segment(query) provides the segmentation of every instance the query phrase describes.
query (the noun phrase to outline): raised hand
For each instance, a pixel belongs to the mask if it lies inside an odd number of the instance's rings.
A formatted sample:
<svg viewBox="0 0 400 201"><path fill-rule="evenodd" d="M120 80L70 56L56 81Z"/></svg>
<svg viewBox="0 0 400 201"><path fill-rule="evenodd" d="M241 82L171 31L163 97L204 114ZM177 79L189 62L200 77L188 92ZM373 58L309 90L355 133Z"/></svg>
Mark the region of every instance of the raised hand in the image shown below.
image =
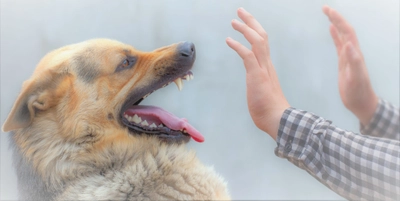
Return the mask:
<svg viewBox="0 0 400 201"><path fill-rule="evenodd" d="M286 109L290 106L285 98L280 86L276 72L270 58L269 50L268 37L266 32L255 18L249 13L242 8L239 8L237 12L239 18L243 20L243 23L237 20L232 20L232 27L236 30L243 34L252 47L250 50L238 42L228 37L226 41L229 47L236 51L243 60L246 71L247 97L249 111L251 116L257 127L266 132L275 140L278 132L280 119L285 109Z"/></svg>
<svg viewBox="0 0 400 201"><path fill-rule="evenodd" d="M323 6L323 11L328 17L331 23L330 28L330 32L337 50L337 52L339 59L339 90L342 101L347 109L357 116L360 121L363 125L367 125L370 121L374 113L378 103L378 99L371 85L364 59L358 42L356 34L352 26L335 10L327 6Z"/></svg>

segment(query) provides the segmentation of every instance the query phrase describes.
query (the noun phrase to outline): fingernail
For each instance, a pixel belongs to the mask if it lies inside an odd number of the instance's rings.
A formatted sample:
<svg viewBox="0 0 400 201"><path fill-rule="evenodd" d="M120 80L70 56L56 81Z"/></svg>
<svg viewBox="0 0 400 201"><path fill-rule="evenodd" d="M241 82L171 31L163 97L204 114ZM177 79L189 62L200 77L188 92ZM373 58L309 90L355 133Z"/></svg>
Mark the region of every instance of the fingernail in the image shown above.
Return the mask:
<svg viewBox="0 0 400 201"><path fill-rule="evenodd" d="M244 11L246 10L242 7L241 7L237 10Z"/></svg>

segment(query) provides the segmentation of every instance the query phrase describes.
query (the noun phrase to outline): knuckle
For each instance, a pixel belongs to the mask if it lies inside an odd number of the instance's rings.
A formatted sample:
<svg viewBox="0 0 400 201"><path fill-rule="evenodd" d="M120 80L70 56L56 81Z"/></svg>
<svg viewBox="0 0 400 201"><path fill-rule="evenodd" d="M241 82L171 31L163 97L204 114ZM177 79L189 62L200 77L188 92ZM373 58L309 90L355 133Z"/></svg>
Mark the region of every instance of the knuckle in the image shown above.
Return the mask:
<svg viewBox="0 0 400 201"><path fill-rule="evenodd" d="M259 43L265 43L266 40L262 37L260 36L261 37L257 37L256 42Z"/></svg>
<svg viewBox="0 0 400 201"><path fill-rule="evenodd" d="M244 53L244 57L248 59L252 59L250 58L254 57L254 53L251 51L247 51Z"/></svg>
<svg viewBox="0 0 400 201"><path fill-rule="evenodd" d="M268 34L264 31L263 32L262 30L261 35L265 40L268 40Z"/></svg>
<svg viewBox="0 0 400 201"><path fill-rule="evenodd" d="M253 15L249 14L247 14L247 18L250 20L254 20L255 19Z"/></svg>
<svg viewBox="0 0 400 201"><path fill-rule="evenodd" d="M359 55L356 56L351 59L353 59L353 63L357 65L360 65L361 64L363 60L362 59Z"/></svg>

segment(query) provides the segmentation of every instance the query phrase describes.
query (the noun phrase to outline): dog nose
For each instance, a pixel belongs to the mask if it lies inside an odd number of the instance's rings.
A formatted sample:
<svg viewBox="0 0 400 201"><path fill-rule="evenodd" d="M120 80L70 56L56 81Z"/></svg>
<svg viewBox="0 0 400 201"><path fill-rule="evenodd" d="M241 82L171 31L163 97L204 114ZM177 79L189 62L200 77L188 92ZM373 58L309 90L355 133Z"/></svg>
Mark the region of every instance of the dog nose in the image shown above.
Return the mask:
<svg viewBox="0 0 400 201"><path fill-rule="evenodd" d="M193 56L195 53L195 47L193 43L189 42L184 42L182 43L178 46L178 50L180 54L181 57L193 57Z"/></svg>

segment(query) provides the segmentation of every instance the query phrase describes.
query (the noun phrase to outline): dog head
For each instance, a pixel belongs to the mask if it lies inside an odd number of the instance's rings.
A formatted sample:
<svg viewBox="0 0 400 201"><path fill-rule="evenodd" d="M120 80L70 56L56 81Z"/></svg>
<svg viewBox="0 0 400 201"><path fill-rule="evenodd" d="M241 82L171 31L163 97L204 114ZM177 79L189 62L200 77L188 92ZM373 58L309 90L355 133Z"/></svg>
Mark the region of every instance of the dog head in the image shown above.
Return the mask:
<svg viewBox="0 0 400 201"><path fill-rule="evenodd" d="M116 41L105 39L97 39L63 47L47 54L39 63L31 78L24 82L22 90L3 126L3 131L14 131L14 137L16 144L28 159L32 159L34 166L44 172L49 163L59 160L60 157L95 158L106 150L111 151L110 147L120 147L117 149L134 149L142 138L154 138L158 141L179 142L187 142L191 137L198 142L204 141L202 135L184 119L180 119L158 107L138 105L142 100L154 91L173 82L182 88L182 80L192 79L191 69L195 59L195 49L192 43L186 42L175 44L148 52L141 52L128 45ZM52 152L51 157L45 151Z"/></svg>
<svg viewBox="0 0 400 201"><path fill-rule="evenodd" d="M50 53L43 58L31 78L24 83L23 89L3 126L4 131L28 128L43 116L48 116L51 112L53 121L58 122L65 132L60 132L68 137L78 138L86 134L94 135L98 132L106 132L107 128L128 128L131 133L143 133L157 136L163 139L171 141L188 140L191 136L197 141L203 141L202 136L183 119L179 119L160 108L144 106L137 106L141 101L154 91L174 81L180 90L182 86L182 79L186 80L191 79L193 75L190 71L195 59L195 50L193 44L187 42L176 44L158 49L152 52L141 52L130 46L112 40L98 39L64 47Z"/></svg>

